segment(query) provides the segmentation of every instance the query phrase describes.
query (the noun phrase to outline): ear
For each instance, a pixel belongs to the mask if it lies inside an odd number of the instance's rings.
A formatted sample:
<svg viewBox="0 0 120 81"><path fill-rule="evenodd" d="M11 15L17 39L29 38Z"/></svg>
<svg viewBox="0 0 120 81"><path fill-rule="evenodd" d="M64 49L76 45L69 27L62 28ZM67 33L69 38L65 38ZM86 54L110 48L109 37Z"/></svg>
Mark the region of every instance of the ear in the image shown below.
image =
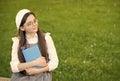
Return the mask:
<svg viewBox="0 0 120 81"><path fill-rule="evenodd" d="M24 27L22 25L20 28L21 31L25 31Z"/></svg>

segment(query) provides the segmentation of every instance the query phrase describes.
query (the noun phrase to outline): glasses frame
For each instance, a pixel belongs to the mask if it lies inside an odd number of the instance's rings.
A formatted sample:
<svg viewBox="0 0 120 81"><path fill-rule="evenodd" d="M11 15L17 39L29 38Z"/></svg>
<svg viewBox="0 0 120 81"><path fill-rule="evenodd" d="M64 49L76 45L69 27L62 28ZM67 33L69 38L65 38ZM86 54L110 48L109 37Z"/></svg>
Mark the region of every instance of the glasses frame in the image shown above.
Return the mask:
<svg viewBox="0 0 120 81"><path fill-rule="evenodd" d="M32 27L38 24L38 20L36 18L34 21L30 21L30 22L24 24L23 26L30 27Z"/></svg>

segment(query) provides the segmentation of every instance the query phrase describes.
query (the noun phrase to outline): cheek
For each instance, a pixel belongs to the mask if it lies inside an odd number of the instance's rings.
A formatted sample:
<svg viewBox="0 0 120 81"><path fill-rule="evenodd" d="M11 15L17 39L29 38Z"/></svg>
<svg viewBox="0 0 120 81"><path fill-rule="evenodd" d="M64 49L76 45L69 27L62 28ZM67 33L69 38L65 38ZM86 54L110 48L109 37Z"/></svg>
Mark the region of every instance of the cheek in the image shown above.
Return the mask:
<svg viewBox="0 0 120 81"><path fill-rule="evenodd" d="M29 31L29 28L25 28L25 31Z"/></svg>
<svg viewBox="0 0 120 81"><path fill-rule="evenodd" d="M30 28L26 28L25 31L27 32L31 32L31 29Z"/></svg>
<svg viewBox="0 0 120 81"><path fill-rule="evenodd" d="M38 31L38 28L29 28L25 30L27 33L34 33Z"/></svg>
<svg viewBox="0 0 120 81"><path fill-rule="evenodd" d="M36 24L37 29L38 28L38 24Z"/></svg>

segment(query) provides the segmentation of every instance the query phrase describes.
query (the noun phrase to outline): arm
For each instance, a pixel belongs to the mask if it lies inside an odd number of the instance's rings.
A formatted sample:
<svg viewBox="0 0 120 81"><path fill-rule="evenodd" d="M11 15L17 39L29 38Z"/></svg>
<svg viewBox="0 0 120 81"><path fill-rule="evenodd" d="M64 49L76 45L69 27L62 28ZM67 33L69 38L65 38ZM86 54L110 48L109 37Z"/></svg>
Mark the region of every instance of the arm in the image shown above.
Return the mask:
<svg viewBox="0 0 120 81"><path fill-rule="evenodd" d="M19 59L18 58L18 50L19 40L16 36L15 38L12 38L13 42L12 49L11 58L10 65L13 73L14 72L19 72L24 70L28 68L30 68L37 65L44 66L48 65L46 63L46 61L44 57L42 57L37 59L37 60L30 62L24 63L20 63Z"/></svg>
<svg viewBox="0 0 120 81"><path fill-rule="evenodd" d="M48 32L45 36L46 41L48 50L47 49L48 52L50 61L48 62L46 67L39 69L34 68L30 68L26 69L27 73L30 75L39 73L48 71L52 71L57 68L58 64L58 59L55 47L52 39L49 33Z"/></svg>
<svg viewBox="0 0 120 81"><path fill-rule="evenodd" d="M28 68L30 68L36 65L33 61L31 62L23 63L19 63L18 66L19 71L22 71Z"/></svg>
<svg viewBox="0 0 120 81"><path fill-rule="evenodd" d="M26 69L26 72L30 75L37 74L43 72L49 71L49 67L47 66L45 67L40 69L34 68L30 68Z"/></svg>
<svg viewBox="0 0 120 81"><path fill-rule="evenodd" d="M20 63L19 62L18 67L20 71L28 69L33 67L34 66L47 66L47 65L46 61L44 57L41 57L33 61L24 63Z"/></svg>
<svg viewBox="0 0 120 81"><path fill-rule="evenodd" d="M19 72L18 65L20 63L18 57L18 53L17 55L18 49L19 41L18 37L13 37L15 38L12 38L13 43L12 47L11 58L10 64L12 72Z"/></svg>
<svg viewBox="0 0 120 81"><path fill-rule="evenodd" d="M55 70L58 66L58 62L59 62L56 50L54 43L50 35L50 33L46 33L45 37L47 45L47 49L49 56L50 61L48 63L49 71L51 71Z"/></svg>
<svg viewBox="0 0 120 81"><path fill-rule="evenodd" d="M33 62L24 63L20 63L19 59L18 58L18 49L19 41L18 37L14 37L13 39L12 37L13 42L12 49L11 58L10 65L13 73L14 72L19 72L26 69L27 68L29 68L35 65L35 63Z"/></svg>

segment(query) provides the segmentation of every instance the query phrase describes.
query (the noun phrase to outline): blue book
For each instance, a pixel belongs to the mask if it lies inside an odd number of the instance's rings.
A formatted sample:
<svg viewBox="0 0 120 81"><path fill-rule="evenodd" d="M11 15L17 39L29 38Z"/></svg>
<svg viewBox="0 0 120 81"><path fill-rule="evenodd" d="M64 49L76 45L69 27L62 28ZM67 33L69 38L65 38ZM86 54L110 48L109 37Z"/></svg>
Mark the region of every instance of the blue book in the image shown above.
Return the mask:
<svg viewBox="0 0 120 81"><path fill-rule="evenodd" d="M26 49L23 49L22 52L24 56L26 62L29 62L34 60L42 56L40 51L38 45L35 45L31 47ZM37 68L42 68L42 66L34 66Z"/></svg>

